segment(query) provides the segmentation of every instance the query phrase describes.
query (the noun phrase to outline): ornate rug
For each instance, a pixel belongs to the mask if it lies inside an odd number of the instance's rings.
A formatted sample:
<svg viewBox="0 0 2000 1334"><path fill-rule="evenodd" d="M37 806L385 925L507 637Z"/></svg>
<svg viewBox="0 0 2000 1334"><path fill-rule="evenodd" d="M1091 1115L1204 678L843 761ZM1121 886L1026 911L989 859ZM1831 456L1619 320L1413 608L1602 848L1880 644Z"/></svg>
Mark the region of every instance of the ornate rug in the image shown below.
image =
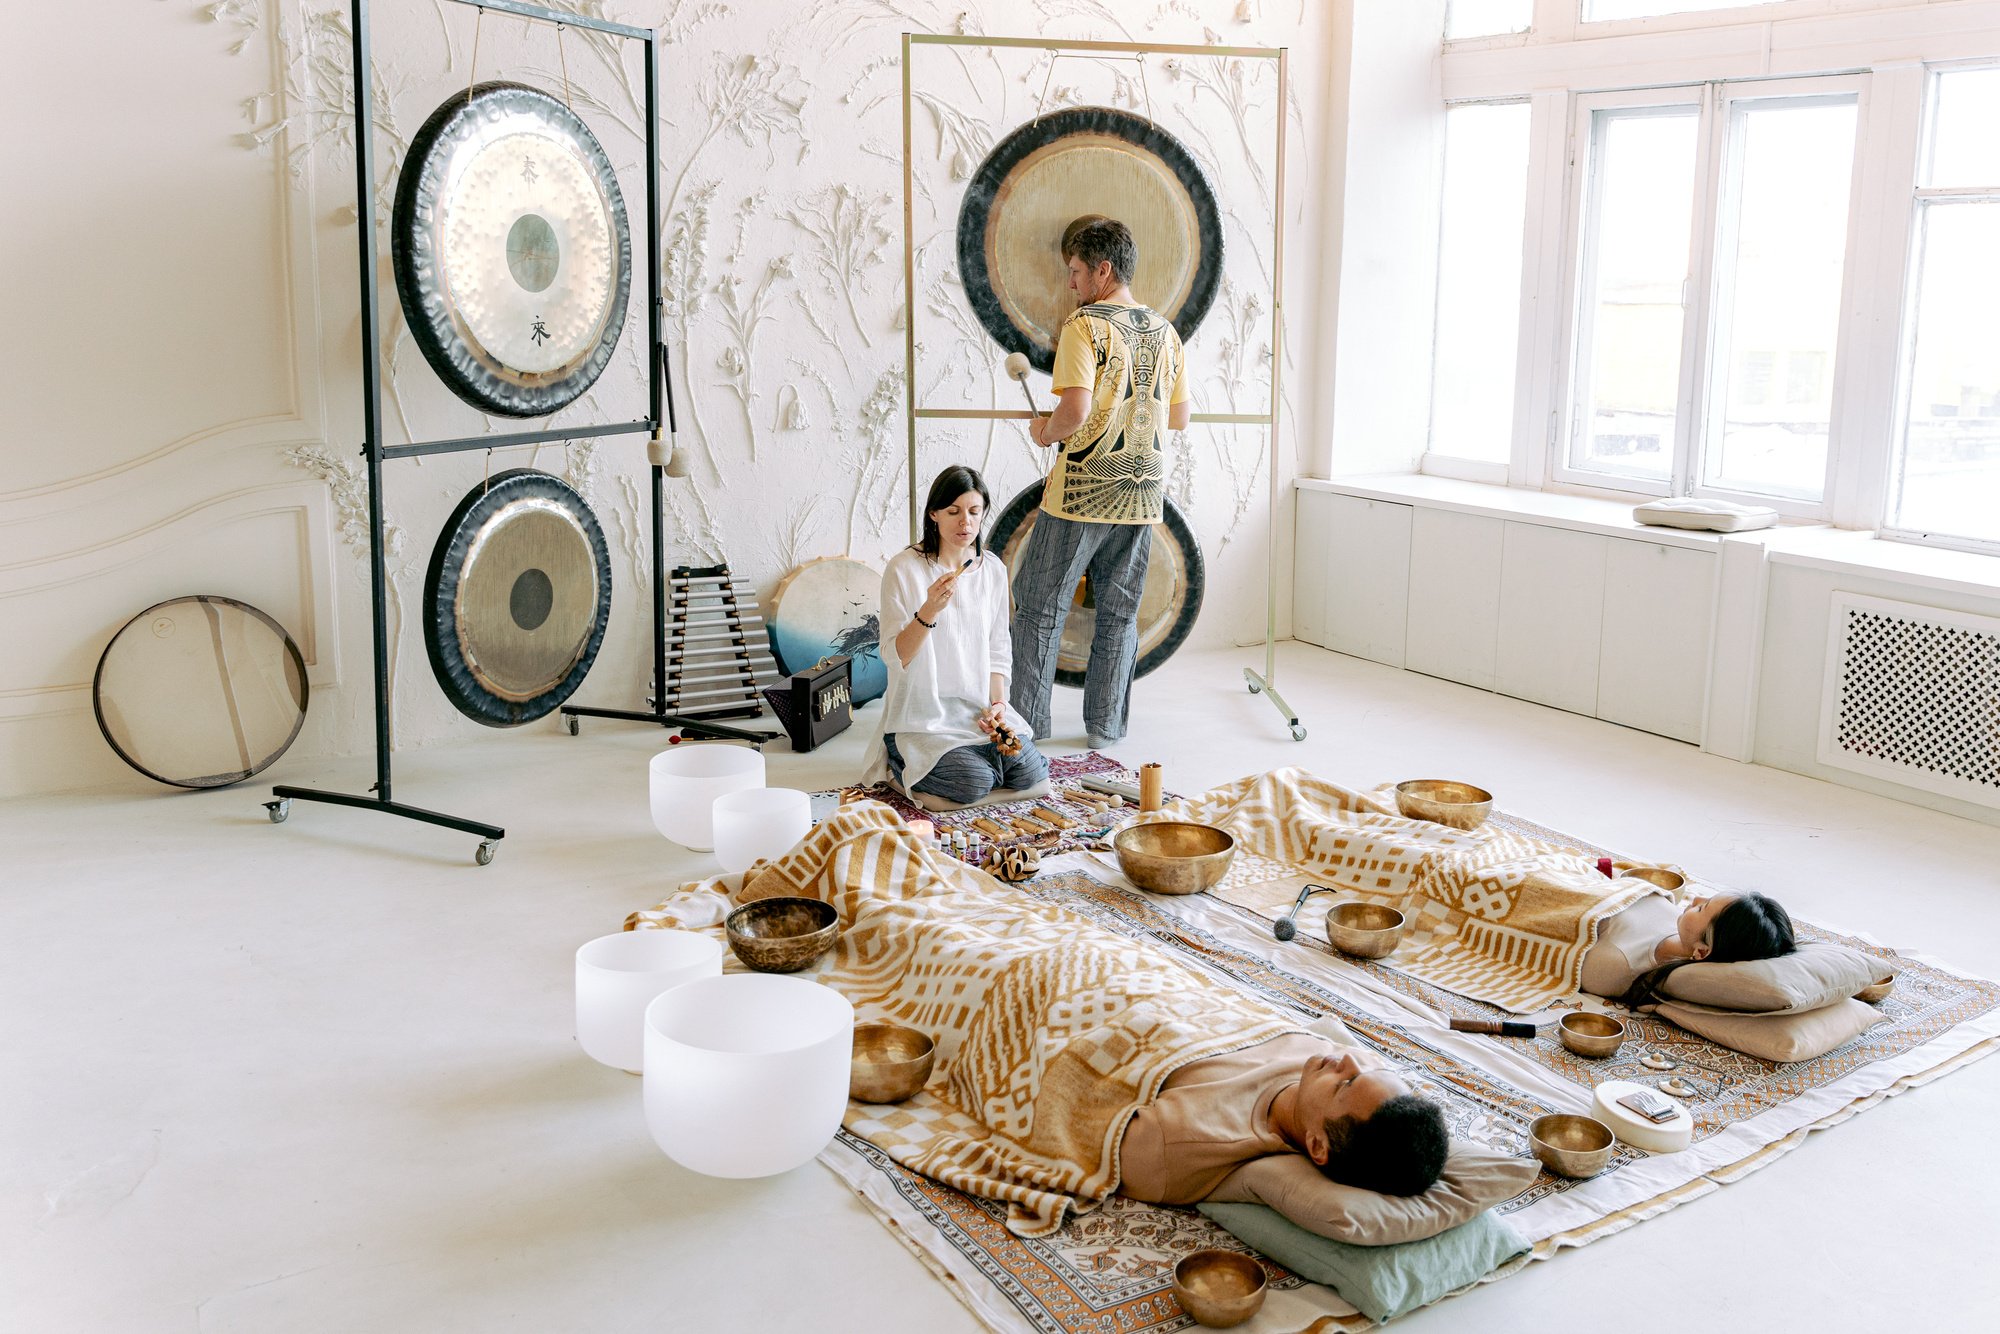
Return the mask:
<svg viewBox="0 0 2000 1334"><path fill-rule="evenodd" d="M1679 1154L1651 1155L1620 1145L1607 1171L1586 1182L1544 1176L1499 1211L1535 1245L1530 1255L1485 1277L1488 1283L1565 1247L1581 1246L1706 1194L1773 1161L1809 1134L1989 1053L2000 1043L2000 985L1961 976L1929 961L1898 954L1898 986L1883 1006L1891 1021L1817 1060L1778 1065L1720 1048L1658 1019L1639 1017L1634 1038L1610 1061L1582 1061L1550 1038L1506 1040L1448 1031L1450 1016L1498 1017L1501 1011L1383 968L1338 957L1303 929L1292 943L1274 941L1267 920L1208 897L1158 898L1138 892L1095 856L1063 856L1019 892L1065 905L1122 934L1150 943L1311 1024L1330 1015L1400 1068L1418 1091L1443 1105L1453 1134L1502 1152L1524 1153L1526 1124L1548 1111L1588 1112L1593 1087L1604 1078L1627 1078L1653 1086L1670 1075L1638 1064L1649 1051L1668 1056L1698 1092L1685 1098L1696 1120L1694 1144ZM1180 1256L1202 1247L1246 1248L1196 1213L1114 1198L1110 1206L1042 1239L1015 1238L1003 1227L1005 1205L972 1198L905 1170L866 1142L843 1133L820 1157L987 1327L1010 1334L1180 1330L1193 1326L1170 1292L1171 1267ZM1371 1323L1329 1289L1310 1284L1264 1260L1273 1288L1259 1327L1289 1330L1364 1329ZM1868 941L1801 925L1801 934L1892 955ZM1583 848L1577 841L1519 821L1521 828Z"/></svg>

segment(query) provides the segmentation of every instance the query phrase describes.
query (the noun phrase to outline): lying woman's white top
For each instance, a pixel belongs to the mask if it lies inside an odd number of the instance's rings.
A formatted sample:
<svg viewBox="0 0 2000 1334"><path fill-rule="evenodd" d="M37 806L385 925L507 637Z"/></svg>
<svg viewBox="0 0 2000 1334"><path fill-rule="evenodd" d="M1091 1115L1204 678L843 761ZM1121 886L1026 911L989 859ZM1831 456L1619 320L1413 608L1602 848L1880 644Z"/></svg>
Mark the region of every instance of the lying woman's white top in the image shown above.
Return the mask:
<svg viewBox="0 0 2000 1334"><path fill-rule="evenodd" d="M989 739L974 723L990 701L990 673L1011 681L1010 599L1006 566L994 553L985 553L959 577L952 596L906 668L893 642L923 604L931 586L948 568L908 547L889 559L882 580L880 620L882 657L888 676L881 726L869 750L862 782L869 785L891 778L883 736L893 733L904 768L902 780L906 789L921 781L947 752L959 746L985 744ZM1005 720L1025 738L1033 735L1025 720L1008 705Z"/></svg>
<svg viewBox="0 0 2000 1334"><path fill-rule="evenodd" d="M1599 925L1596 940L1583 958L1579 989L1592 994L1614 998L1623 995L1643 974L1656 966L1654 955L1659 942L1676 933L1680 907L1669 895L1652 894L1638 900Z"/></svg>

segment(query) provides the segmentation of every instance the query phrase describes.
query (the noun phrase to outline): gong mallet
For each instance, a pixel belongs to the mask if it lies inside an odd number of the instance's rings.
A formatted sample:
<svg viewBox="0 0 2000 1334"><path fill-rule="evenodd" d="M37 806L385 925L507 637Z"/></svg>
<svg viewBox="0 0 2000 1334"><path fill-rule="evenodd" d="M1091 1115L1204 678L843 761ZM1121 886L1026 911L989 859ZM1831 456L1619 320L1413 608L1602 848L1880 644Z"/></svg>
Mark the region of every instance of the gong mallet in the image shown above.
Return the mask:
<svg viewBox="0 0 2000 1334"><path fill-rule="evenodd" d="M1021 385L1030 413L1036 416L1042 416L1026 379L1031 368L1026 354L1016 352L1008 355L1004 363L1004 368L1008 377Z"/></svg>
<svg viewBox="0 0 2000 1334"><path fill-rule="evenodd" d="M1296 918L1310 896L1321 892L1332 893L1337 892L1330 887L1315 885L1308 885L1302 889L1290 910L1273 925L1274 937L1279 941L1291 941L1296 935Z"/></svg>

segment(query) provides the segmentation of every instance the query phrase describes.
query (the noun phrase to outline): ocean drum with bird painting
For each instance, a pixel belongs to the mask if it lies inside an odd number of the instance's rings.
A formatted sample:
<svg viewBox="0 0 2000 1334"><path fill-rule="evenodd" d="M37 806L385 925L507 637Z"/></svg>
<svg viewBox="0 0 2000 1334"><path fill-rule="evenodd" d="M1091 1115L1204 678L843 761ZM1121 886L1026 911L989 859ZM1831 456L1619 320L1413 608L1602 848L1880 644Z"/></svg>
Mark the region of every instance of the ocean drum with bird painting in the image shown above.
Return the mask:
<svg viewBox="0 0 2000 1334"><path fill-rule="evenodd" d="M460 713L492 727L518 726L550 713L575 693L594 660L607 627L612 589L608 548L599 524L582 497L559 477L523 468L504 472L473 487L448 520L435 548L426 579L423 621L428 654L439 685Z"/></svg>
<svg viewBox="0 0 2000 1334"><path fill-rule="evenodd" d="M624 325L631 275L631 239L624 203L609 159L584 122L557 98L522 84L489 81L450 98L419 128L402 169L390 231L396 286L411 333L434 371L463 399L482 411L514 417L546 416L581 396L607 367Z"/></svg>
<svg viewBox="0 0 2000 1334"><path fill-rule="evenodd" d="M1139 259L1131 285L1135 297L1171 321L1185 340L1212 305L1222 274L1222 222L1216 197L1197 161L1175 137L1144 117L1106 107L1078 107L1043 115L1005 137L974 173L966 189L958 219L957 244L961 281L974 314L1003 348L1025 354L1038 370L1051 372L1057 334L1075 307L1059 252L1063 232L1073 220L1091 213L1123 221L1134 232Z"/></svg>
<svg viewBox="0 0 2000 1334"><path fill-rule="evenodd" d="M881 656L879 616L882 574L863 563L844 557L827 557L804 563L785 576L774 593L767 623L773 654L787 675L808 671L829 655L843 654L851 656L851 707L858 708L886 693L887 672Z"/></svg>
<svg viewBox="0 0 2000 1334"><path fill-rule="evenodd" d="M1200 546L1182 511L1170 496L1164 499L1164 519L1155 525L1138 619L1138 645L1134 676L1143 676L1159 667L1181 646L1197 621L1205 590L1205 565ZM1095 603L1087 576L1078 583L1062 633L1055 679L1061 685L1082 688L1095 626ZM1031 483L1006 506L994 524L987 544L1006 562L1011 586L1017 578L1039 510L1043 482Z"/></svg>

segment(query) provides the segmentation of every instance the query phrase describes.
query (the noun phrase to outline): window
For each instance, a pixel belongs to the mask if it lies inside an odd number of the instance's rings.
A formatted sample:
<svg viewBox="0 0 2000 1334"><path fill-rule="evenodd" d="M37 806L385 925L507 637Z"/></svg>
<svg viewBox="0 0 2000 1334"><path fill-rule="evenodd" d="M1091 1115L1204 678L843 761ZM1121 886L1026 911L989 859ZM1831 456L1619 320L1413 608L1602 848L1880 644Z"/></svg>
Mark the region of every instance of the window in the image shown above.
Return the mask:
<svg viewBox="0 0 2000 1334"><path fill-rule="evenodd" d="M1782 2L1782 0L1583 0L1582 18L1586 22L1652 17L1675 14L1755 6Z"/></svg>
<svg viewBox="0 0 2000 1334"><path fill-rule="evenodd" d="M1500 35L1527 31L1531 25L1534 0L1449 0L1446 14L1445 39L1452 40Z"/></svg>
<svg viewBox="0 0 2000 1334"><path fill-rule="evenodd" d="M1593 113L1576 383L1579 387L1571 459L1574 468L1667 483L1673 470L1678 432L1681 346L1684 340L1686 281L1699 126L1699 108L1691 106L1606 110Z"/></svg>
<svg viewBox="0 0 2000 1334"><path fill-rule="evenodd" d="M1821 513L1825 501L1858 103L1853 80L1835 77L1580 98L1579 155L1585 166L1578 215L1578 270L1570 421L1560 479L1658 494L1708 494L1783 502L1795 513Z"/></svg>
<svg viewBox="0 0 2000 1334"><path fill-rule="evenodd" d="M1716 273L1715 364L1740 369L1755 363L1755 373L1727 378L1714 398L1705 436L1703 484L1709 488L1817 502L1824 498L1832 414L1832 367L1838 333L1857 107L1851 96L1833 99L1739 99L1730 104L1725 212Z"/></svg>
<svg viewBox="0 0 2000 1334"><path fill-rule="evenodd" d="M1913 299L1907 324L1901 436L1894 465L1888 527L1909 535L2000 544L2000 315L2000 141L1991 132L2000 119L2000 67L1942 71L1931 80L1926 144L1920 168L1912 259Z"/></svg>
<svg viewBox="0 0 2000 1334"><path fill-rule="evenodd" d="M1512 442L1529 137L1529 103L1458 105L1447 110L1429 448L1439 455L1506 463Z"/></svg>

